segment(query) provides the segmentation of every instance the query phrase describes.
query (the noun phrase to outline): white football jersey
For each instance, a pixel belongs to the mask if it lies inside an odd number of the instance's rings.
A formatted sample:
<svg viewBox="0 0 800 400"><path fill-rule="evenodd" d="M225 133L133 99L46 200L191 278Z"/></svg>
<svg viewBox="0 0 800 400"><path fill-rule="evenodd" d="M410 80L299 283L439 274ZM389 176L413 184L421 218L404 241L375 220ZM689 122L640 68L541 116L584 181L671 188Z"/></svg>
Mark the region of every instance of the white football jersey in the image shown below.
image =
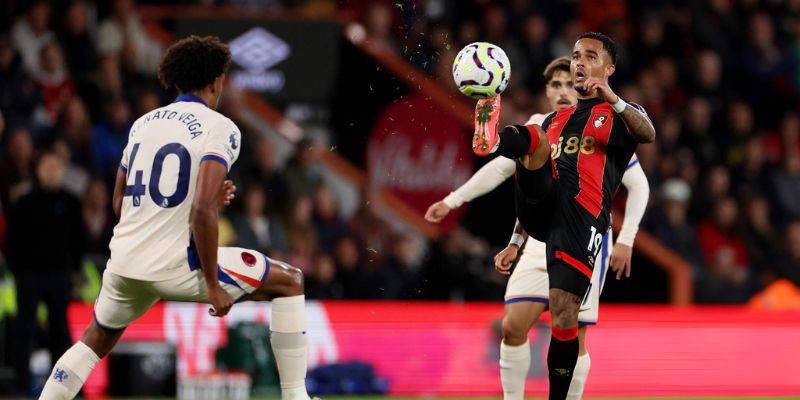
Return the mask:
<svg viewBox="0 0 800 400"><path fill-rule="evenodd" d="M170 105L153 110L139 118L132 126L119 166L127 175L126 188L122 203L120 222L115 226L110 246L111 256L106 267L114 273L129 278L147 281L169 280L200 267L193 241L189 219L201 161L210 160L224 164L228 170L237 159L241 144L241 132L230 119L211 109L197 96L181 95Z"/></svg>

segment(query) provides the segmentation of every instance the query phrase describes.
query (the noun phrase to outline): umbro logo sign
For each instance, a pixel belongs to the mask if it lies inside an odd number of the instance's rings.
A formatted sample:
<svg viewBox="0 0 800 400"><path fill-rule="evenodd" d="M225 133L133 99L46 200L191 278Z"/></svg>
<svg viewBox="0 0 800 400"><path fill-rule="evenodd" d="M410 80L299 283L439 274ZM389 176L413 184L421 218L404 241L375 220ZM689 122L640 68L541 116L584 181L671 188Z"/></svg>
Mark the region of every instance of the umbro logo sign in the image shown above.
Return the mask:
<svg viewBox="0 0 800 400"><path fill-rule="evenodd" d="M245 68L251 71L256 72L264 71L288 58L291 49L287 43L271 33L260 27L255 27L233 40L229 45L233 61Z"/></svg>

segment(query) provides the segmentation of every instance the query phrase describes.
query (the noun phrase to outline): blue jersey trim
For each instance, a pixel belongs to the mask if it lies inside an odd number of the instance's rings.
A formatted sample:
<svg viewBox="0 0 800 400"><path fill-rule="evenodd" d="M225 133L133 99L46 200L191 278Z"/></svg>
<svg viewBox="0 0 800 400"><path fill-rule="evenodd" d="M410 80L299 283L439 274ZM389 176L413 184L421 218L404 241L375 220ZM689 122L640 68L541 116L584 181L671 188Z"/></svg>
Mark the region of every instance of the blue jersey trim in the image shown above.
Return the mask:
<svg viewBox="0 0 800 400"><path fill-rule="evenodd" d="M639 163L639 162L638 158L629 163L626 168L626 171L631 168L635 166L635 165Z"/></svg>
<svg viewBox="0 0 800 400"><path fill-rule="evenodd" d="M548 298L536 297L533 296L529 297L521 297L510 299L504 301L505 304L509 304L526 301L544 303L549 303L549 299Z"/></svg>
<svg viewBox="0 0 800 400"><path fill-rule="evenodd" d="M201 158L201 162L207 160L211 160L219 162L225 166L226 170L228 169L228 165L227 161L223 158L217 155L210 154L206 154Z"/></svg>
<svg viewBox="0 0 800 400"><path fill-rule="evenodd" d="M125 327L119 328L111 328L100 323L97 318L96 316L96 312L93 312L93 319L96 325L102 329L109 332L116 333L121 331L125 329Z"/></svg>
<svg viewBox="0 0 800 400"><path fill-rule="evenodd" d="M267 279L269 274L271 264L268 257L262 253L261 254L264 259L265 263L265 271L263 277L262 276L261 281L262 285Z"/></svg>
<svg viewBox="0 0 800 400"><path fill-rule="evenodd" d="M609 253L608 246L611 244L609 238L610 232L607 232L603 240L603 244L601 250L601 260L600 277L599 286L597 290L601 289L604 281L606 270L606 261Z"/></svg>
<svg viewBox="0 0 800 400"><path fill-rule="evenodd" d="M198 96L191 94L182 94L178 96L177 96L173 102L192 102L199 103L207 107L208 107L208 105L203 99Z"/></svg>
<svg viewBox="0 0 800 400"><path fill-rule="evenodd" d="M194 242L193 234L190 234L190 242L187 248L187 257L190 270L193 271L201 268L201 265L195 241Z"/></svg>
<svg viewBox="0 0 800 400"><path fill-rule="evenodd" d="M128 170L128 168L121 163L119 163L119 169L120 169L125 173L127 174Z"/></svg>
<svg viewBox="0 0 800 400"><path fill-rule="evenodd" d="M597 322L589 322L579 321L578 323L580 327L587 326L593 326L597 325Z"/></svg>

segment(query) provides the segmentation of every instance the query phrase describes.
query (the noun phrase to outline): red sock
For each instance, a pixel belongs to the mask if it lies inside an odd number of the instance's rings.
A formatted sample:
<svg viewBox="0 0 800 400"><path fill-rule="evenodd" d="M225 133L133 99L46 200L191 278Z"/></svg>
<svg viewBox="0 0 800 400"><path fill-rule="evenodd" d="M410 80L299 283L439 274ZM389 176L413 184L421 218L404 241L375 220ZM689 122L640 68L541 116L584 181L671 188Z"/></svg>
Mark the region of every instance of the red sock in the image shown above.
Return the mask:
<svg viewBox="0 0 800 400"><path fill-rule="evenodd" d="M539 132L533 125L524 126L528 132L530 136L530 144L528 150L528 154L533 154L540 142Z"/></svg>

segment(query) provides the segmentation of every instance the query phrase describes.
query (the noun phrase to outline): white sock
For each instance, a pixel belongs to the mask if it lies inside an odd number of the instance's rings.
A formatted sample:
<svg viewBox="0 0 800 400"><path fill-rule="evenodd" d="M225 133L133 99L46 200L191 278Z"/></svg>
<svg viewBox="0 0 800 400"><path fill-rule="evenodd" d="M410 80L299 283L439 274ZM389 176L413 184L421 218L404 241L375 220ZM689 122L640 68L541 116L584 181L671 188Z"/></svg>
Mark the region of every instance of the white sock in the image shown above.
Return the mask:
<svg viewBox="0 0 800 400"><path fill-rule="evenodd" d="M307 339L305 335L305 299L303 295L289 297L277 298L272 301L272 314L270 322L271 335L270 339L272 348L275 355L278 370L282 396L282 400L305 400L309 399L305 386L305 381L307 369Z"/></svg>
<svg viewBox="0 0 800 400"><path fill-rule="evenodd" d="M41 400L69 400L74 398L78 393L91 372L100 359L89 347L79 340L63 354L55 364L52 372L48 378L39 398Z"/></svg>
<svg viewBox="0 0 800 400"><path fill-rule="evenodd" d="M521 400L524 398L525 382L530 366L530 345L527 339L522 345L516 346L510 346L501 341L500 358L500 368L501 382L504 394L504 400Z"/></svg>
<svg viewBox="0 0 800 400"><path fill-rule="evenodd" d="M588 377L591 365L591 360L588 351L585 355L579 356L573 373L573 377L568 391L567 398L569 400L577 400L581 399L586 381Z"/></svg>

